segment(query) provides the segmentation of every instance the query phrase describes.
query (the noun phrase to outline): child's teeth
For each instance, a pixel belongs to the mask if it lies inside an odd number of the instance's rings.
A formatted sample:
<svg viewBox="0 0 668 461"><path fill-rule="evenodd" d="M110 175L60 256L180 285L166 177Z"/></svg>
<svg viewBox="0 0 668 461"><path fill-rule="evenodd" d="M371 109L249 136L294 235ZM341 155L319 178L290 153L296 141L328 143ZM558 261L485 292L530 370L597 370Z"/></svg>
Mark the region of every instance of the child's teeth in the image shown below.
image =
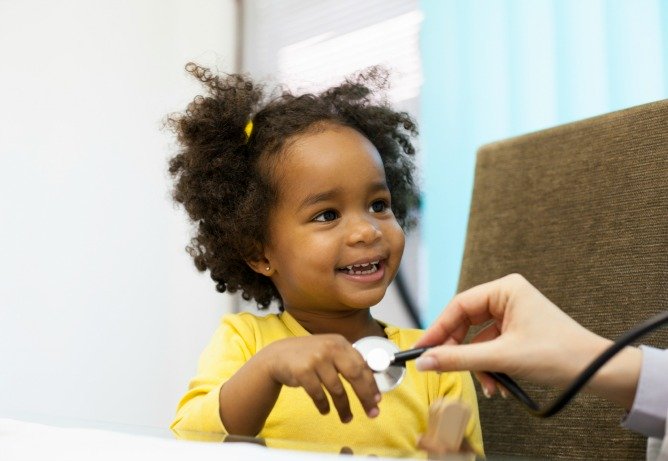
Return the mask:
<svg viewBox="0 0 668 461"><path fill-rule="evenodd" d="M374 262L355 265L346 266L349 275L364 275L374 273L378 270L377 263L378 265L378 261ZM367 268L369 269L362 270L362 268Z"/></svg>
<svg viewBox="0 0 668 461"><path fill-rule="evenodd" d="M346 269L349 275L364 275L373 273L378 272L379 260L374 261L352 265L345 266L340 270Z"/></svg>

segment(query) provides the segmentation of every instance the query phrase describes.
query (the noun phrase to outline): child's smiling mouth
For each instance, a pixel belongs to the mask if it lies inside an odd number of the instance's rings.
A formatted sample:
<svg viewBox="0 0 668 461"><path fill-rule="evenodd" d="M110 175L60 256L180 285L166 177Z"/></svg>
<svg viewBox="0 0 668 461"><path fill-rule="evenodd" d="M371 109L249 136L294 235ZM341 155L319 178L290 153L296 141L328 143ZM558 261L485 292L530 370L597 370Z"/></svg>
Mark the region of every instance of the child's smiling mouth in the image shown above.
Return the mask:
<svg viewBox="0 0 668 461"><path fill-rule="evenodd" d="M380 260L377 260L358 264L350 265L337 269L349 275L366 275L374 273L378 271L380 266Z"/></svg>
<svg viewBox="0 0 668 461"><path fill-rule="evenodd" d="M337 267L337 272L341 273L345 278L359 282L376 282L383 279L385 273L386 259L377 258L372 260L357 263L338 268Z"/></svg>

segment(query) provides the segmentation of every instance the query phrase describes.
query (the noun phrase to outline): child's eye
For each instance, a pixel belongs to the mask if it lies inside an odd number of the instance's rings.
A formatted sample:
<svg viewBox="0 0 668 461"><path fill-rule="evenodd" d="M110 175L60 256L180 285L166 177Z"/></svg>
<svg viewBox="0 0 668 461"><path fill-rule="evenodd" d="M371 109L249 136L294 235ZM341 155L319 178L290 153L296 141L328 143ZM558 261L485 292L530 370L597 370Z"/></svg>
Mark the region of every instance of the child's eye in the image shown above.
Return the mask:
<svg viewBox="0 0 668 461"><path fill-rule="evenodd" d="M377 200L372 203L370 207L370 211L376 213L380 213L386 211L388 207L388 203L384 200Z"/></svg>
<svg viewBox="0 0 668 461"><path fill-rule="evenodd" d="M323 222L333 221L339 217L338 213L334 210L326 210L319 214L313 219L314 221Z"/></svg>

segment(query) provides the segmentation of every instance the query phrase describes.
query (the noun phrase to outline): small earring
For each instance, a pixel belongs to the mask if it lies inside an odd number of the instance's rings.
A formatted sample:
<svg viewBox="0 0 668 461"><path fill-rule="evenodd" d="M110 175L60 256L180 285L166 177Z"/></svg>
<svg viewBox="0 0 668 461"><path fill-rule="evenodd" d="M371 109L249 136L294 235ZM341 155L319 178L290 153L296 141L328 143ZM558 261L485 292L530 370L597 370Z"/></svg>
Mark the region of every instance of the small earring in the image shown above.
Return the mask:
<svg viewBox="0 0 668 461"><path fill-rule="evenodd" d="M270 270L270 266L267 266L266 269L266 271L269 271Z"/></svg>

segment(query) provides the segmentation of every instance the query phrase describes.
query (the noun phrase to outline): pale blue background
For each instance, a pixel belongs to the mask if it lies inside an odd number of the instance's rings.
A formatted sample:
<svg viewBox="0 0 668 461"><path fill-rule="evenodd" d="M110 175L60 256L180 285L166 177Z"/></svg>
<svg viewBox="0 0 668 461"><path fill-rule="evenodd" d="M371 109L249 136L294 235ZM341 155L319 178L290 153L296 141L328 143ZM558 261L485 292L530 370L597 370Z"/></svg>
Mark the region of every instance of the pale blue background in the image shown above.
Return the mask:
<svg viewBox="0 0 668 461"><path fill-rule="evenodd" d="M423 236L427 259L427 302L425 321L430 323L456 291L464 245L477 148L484 143L668 97L668 0L422 0L424 19L421 43L425 79L421 102L421 125L423 161Z"/></svg>

